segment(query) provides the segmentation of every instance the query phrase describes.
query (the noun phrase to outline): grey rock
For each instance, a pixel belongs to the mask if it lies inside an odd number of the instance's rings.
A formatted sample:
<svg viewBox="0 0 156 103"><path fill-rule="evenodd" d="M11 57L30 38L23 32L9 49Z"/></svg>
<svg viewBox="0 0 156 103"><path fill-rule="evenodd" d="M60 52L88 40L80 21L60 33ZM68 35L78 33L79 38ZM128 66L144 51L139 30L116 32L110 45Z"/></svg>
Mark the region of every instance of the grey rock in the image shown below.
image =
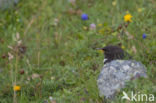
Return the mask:
<svg viewBox="0 0 156 103"><path fill-rule="evenodd" d="M0 0L0 8L6 9L7 8L13 7L14 5L18 3L19 0Z"/></svg>
<svg viewBox="0 0 156 103"><path fill-rule="evenodd" d="M145 66L141 63L134 60L114 60L109 63L106 63L103 67L98 77L97 84L99 89L100 95L101 96L105 96L107 98L114 98L115 94L117 90L121 90L120 89L125 87L126 83L127 82L133 79L135 79L139 77L147 77L146 70Z"/></svg>

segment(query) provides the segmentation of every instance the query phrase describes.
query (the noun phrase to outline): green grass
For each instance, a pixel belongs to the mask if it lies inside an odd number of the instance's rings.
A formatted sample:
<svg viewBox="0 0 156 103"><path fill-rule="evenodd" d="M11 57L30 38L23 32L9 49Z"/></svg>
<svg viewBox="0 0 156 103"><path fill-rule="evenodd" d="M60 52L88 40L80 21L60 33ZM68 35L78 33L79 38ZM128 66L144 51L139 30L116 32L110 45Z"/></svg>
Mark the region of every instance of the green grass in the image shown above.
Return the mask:
<svg viewBox="0 0 156 103"><path fill-rule="evenodd" d="M148 79L140 79L130 82L128 86L123 90L129 93L132 91L156 95L156 47L156 4L155 0L117 0L115 6L112 5L113 0L77 0L75 6L65 0L21 0L17 6L12 9L2 10L0 12L0 57L1 55L0 64L0 69L3 69L0 73L0 103L12 103L14 99L19 103L43 103L44 100L48 100L49 96L51 96L59 103L101 103L105 100L99 96L96 81L99 73L103 65L102 61L104 57L103 54L93 48L102 47L106 45L118 45L120 42L125 47L124 49L134 57L137 61L141 61L147 68ZM124 16L128 12L133 16L132 21L127 28L125 26L120 30L116 30L120 24L124 25ZM26 47L26 53L17 53L22 48L17 46L17 41L15 41L16 35L18 32L20 35L20 40L22 40L22 46ZM81 16L70 11L71 7L75 13L78 9L89 15L89 21L82 21ZM128 101L121 101L122 94L122 90L120 91L112 103L128 103ZM97 27L95 31L88 30L83 28L85 27L89 28L90 23L95 23ZM21 91L17 91L14 95L13 86L15 83L21 86ZM9 61L7 55L9 51L15 57ZM54 20L55 18L59 19L58 25L56 27ZM143 40L142 36L143 32L147 34L147 38ZM133 36L133 39L128 39L127 34ZM36 78L32 79L33 74L38 74ZM19 72L24 69L24 73L22 76ZM8 48L8 46L12 46L15 50ZM136 52L132 48L136 47ZM102 24L101 28L97 25ZM141 12L138 11L140 8Z"/></svg>

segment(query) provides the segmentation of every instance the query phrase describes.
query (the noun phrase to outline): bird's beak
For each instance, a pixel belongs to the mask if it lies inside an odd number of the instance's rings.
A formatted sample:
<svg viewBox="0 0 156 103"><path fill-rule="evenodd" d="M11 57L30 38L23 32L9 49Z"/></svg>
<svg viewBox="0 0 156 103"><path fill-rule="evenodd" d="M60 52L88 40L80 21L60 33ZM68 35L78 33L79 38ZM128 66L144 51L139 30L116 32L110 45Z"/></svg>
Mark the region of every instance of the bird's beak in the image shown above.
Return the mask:
<svg viewBox="0 0 156 103"><path fill-rule="evenodd" d="M103 48L96 48L96 50L100 50L100 51L104 52Z"/></svg>
<svg viewBox="0 0 156 103"><path fill-rule="evenodd" d="M103 50L103 48L96 48L96 50Z"/></svg>

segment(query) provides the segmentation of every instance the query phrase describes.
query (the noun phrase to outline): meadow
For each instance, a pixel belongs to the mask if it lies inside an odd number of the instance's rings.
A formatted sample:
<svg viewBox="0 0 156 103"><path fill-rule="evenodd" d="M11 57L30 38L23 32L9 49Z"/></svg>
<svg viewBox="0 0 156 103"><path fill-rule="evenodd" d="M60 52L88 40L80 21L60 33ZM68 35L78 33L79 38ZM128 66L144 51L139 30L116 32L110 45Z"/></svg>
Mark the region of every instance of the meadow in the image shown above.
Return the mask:
<svg viewBox="0 0 156 103"><path fill-rule="evenodd" d="M156 21L156 0L20 0L18 4L15 7L6 9L0 9L0 103L106 103L106 101L111 103L137 103L124 100L121 100L123 90L130 94L131 91L149 94L154 94L156 97ZM96 81L102 67L104 57L102 52L96 49L107 45L119 45L136 60L142 62L147 68L147 72L148 78L139 78L128 83L126 87L118 92L114 100L109 102L99 95ZM85 13L88 17L86 20L80 16ZM124 19L126 15L130 15L129 21Z"/></svg>

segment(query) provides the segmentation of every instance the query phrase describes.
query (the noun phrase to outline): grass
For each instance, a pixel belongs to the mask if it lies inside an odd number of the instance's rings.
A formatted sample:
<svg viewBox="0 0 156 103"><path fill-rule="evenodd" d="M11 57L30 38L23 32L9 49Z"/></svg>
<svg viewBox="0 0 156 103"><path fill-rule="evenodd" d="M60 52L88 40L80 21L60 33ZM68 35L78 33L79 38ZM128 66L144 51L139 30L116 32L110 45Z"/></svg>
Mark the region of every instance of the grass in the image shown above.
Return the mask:
<svg viewBox="0 0 156 103"><path fill-rule="evenodd" d="M107 101L100 97L99 96L96 81L99 73L103 65L102 61L104 57L102 53L94 49L97 48L107 45L117 45L121 43L126 51L132 55L137 61L141 61L147 68L148 78L144 79L144 78L132 81L123 90L130 94L131 91L156 95L156 53L156 13L156 2L153 0L115 0L117 1L107 0L78 0L73 5L67 1L63 0L21 0L16 7L0 11L0 37L0 53L1 57L0 62L0 79L0 103L42 103L46 100L49 100L49 96L51 96L59 103L101 103ZM133 16L132 21L127 27L123 26L126 24L123 18L128 12ZM121 101L122 94L122 90L111 103L130 103L127 101ZM81 11L89 15L89 20L85 21L81 21ZM21 91L13 92L13 85L17 85L21 86ZM96 30L90 30L88 26L92 23L97 24ZM143 32L148 36L143 40L142 36ZM10 53L10 61L8 58L8 51ZM118 27L122 24L122 28ZM111 5L114 2L115 6ZM12 49L8 48L10 45ZM14 58L11 58L12 54Z"/></svg>

